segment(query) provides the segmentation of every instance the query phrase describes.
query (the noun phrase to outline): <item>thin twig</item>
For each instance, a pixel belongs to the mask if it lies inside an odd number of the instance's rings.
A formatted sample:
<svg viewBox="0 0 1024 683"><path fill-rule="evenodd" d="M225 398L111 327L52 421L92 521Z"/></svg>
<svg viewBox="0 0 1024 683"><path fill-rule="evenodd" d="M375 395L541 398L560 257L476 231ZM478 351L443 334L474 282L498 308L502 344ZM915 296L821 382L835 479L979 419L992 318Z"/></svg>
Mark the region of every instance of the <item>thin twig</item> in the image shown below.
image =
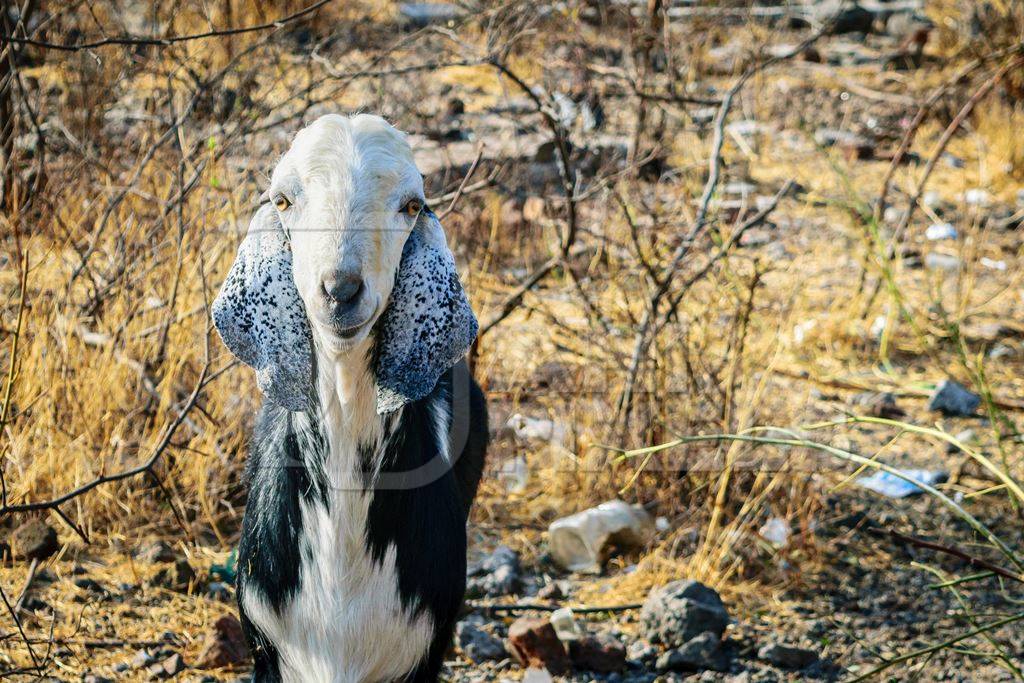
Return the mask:
<svg viewBox="0 0 1024 683"><path fill-rule="evenodd" d="M215 37L230 36L279 28L316 11L334 0L319 0L313 4L303 9L274 21L251 26L213 30L199 33L159 38L130 35L74 44L51 43L30 38L6 35L0 36L0 41L33 46L41 48L72 52L109 46L169 46L173 44Z"/></svg>
<svg viewBox="0 0 1024 683"><path fill-rule="evenodd" d="M849 681L851 683L867 680L897 664L937 652L950 647L964 640L1016 622L1024 620L1024 612L1022 612L973 629L964 633L931 646L898 656L888 660L863 674Z"/></svg>
<svg viewBox="0 0 1024 683"><path fill-rule="evenodd" d="M170 444L177 429L185 420L188 414L195 405L206 383L209 362L202 367L199 378L193 391L175 418L165 429L164 435L145 462L136 467L110 475L100 475L90 481L54 498L44 501L3 506L0 510L0 516L13 513L52 509L97 487L108 483L129 478L149 471Z"/></svg>
<svg viewBox="0 0 1024 683"><path fill-rule="evenodd" d="M496 613L511 613L527 611L553 612L566 607L561 605L553 605L534 603L504 604L496 604L482 603L475 601L468 601L469 606L475 609ZM615 613L636 610L642 608L642 603L625 604L608 606L590 606L568 607L574 614Z"/></svg>
<svg viewBox="0 0 1024 683"><path fill-rule="evenodd" d="M988 561L971 555L960 549L906 535L894 530L888 530L887 534L895 540L921 548L932 550L957 557L966 561L972 566L988 570L993 573L1013 581L1024 583L1024 574L1011 571Z"/></svg>

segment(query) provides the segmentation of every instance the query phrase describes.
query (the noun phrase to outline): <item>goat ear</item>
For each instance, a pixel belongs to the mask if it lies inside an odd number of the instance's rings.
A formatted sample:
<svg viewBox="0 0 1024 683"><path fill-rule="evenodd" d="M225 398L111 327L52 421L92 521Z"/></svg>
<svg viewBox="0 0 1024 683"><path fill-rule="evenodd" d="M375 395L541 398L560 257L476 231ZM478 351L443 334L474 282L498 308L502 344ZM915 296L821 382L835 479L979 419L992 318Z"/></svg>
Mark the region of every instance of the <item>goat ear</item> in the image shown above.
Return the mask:
<svg viewBox="0 0 1024 683"><path fill-rule="evenodd" d="M258 385L269 401L292 411L304 411L312 407L312 347L310 330L304 307L294 282L291 251L278 216L271 206L263 206L257 211L239 248L233 265L212 306L213 321L224 343L236 357L256 370Z"/></svg>
<svg viewBox="0 0 1024 683"><path fill-rule="evenodd" d="M447 246L443 230L435 214L426 209L404 245L401 262L388 306L382 316L378 330L375 366L378 414L386 414L410 402L423 398L433 390L439 378L465 355L476 337L478 324L459 280L452 253Z"/></svg>

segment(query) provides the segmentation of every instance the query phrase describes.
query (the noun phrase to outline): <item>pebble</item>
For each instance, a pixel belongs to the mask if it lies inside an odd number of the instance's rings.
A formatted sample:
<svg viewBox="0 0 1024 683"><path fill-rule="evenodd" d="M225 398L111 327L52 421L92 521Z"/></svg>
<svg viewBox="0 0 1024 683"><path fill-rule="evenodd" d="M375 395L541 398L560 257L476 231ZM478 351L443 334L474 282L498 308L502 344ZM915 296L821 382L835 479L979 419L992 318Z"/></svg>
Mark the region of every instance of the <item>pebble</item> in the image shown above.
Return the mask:
<svg viewBox="0 0 1024 683"><path fill-rule="evenodd" d="M926 255L925 260L925 266L930 269L936 270L955 271L959 270L962 266L962 262L960 258L956 256L932 252Z"/></svg>
<svg viewBox="0 0 1024 683"><path fill-rule="evenodd" d="M151 677L160 679L169 678L175 676L186 668L185 662L179 653L175 653L161 661L153 664L147 669Z"/></svg>
<svg viewBox="0 0 1024 683"><path fill-rule="evenodd" d="M985 206L991 203L991 195L986 189L976 188L965 191L963 199L965 203L971 206Z"/></svg>
<svg viewBox="0 0 1024 683"><path fill-rule="evenodd" d="M886 419L898 419L906 415L905 411L898 406L895 395L890 392L866 392L853 397L853 403L864 408L864 412L867 416Z"/></svg>
<svg viewBox="0 0 1024 683"><path fill-rule="evenodd" d="M178 553L166 543L162 541L157 541L140 549L135 555L136 559L152 563L169 563L178 561L180 557Z"/></svg>
<svg viewBox="0 0 1024 683"><path fill-rule="evenodd" d="M569 658L554 628L548 619L531 617L520 617L509 628L508 636L509 650L525 668L542 668L556 675L567 673L570 668Z"/></svg>
<svg viewBox="0 0 1024 683"><path fill-rule="evenodd" d="M759 658L781 668L788 669L801 669L818 660L818 656L814 651L778 643L772 643L761 648L758 653Z"/></svg>
<svg viewBox="0 0 1024 683"><path fill-rule="evenodd" d="M11 545L17 554L17 558L29 560L44 560L50 557L61 548L56 530L41 519L30 519L16 528L11 535Z"/></svg>
<svg viewBox="0 0 1024 683"><path fill-rule="evenodd" d="M469 579L467 583L467 596L476 598L485 596L494 597L505 596L517 592L521 586L521 572L519 554L507 546L501 544L491 554L470 566L467 572Z"/></svg>
<svg viewBox="0 0 1024 683"><path fill-rule="evenodd" d="M197 668L204 669L218 668L246 663L249 659L249 652L240 621L234 615L226 615L221 617L215 622L213 631L207 634L203 647L196 664Z"/></svg>
<svg viewBox="0 0 1024 683"><path fill-rule="evenodd" d="M499 660L504 658L507 653L504 643L498 638L483 630L484 620L480 615L474 615L458 623L456 630L456 639L463 654L473 663L479 663L490 660Z"/></svg>
<svg viewBox="0 0 1024 683"><path fill-rule="evenodd" d="M552 683L552 676L546 669L530 668L526 672L522 680L525 683Z"/></svg>
<svg viewBox="0 0 1024 683"><path fill-rule="evenodd" d="M925 234L927 239L932 241L949 240L955 240L959 236L953 223L938 223L930 225L926 230Z"/></svg>
<svg viewBox="0 0 1024 683"><path fill-rule="evenodd" d="M728 662L721 650L721 637L713 632L704 632L692 639L681 647L664 653L657 661L656 668L660 671L699 671L708 670L725 671L728 667Z"/></svg>
<svg viewBox="0 0 1024 683"><path fill-rule="evenodd" d="M976 394L970 391L956 381L947 379L942 381L936 388L930 398L928 405L929 410L940 412L947 417L961 417L974 415L981 402L981 398Z"/></svg>
<svg viewBox="0 0 1024 683"><path fill-rule="evenodd" d="M783 518L778 517L774 517L770 519L759 529L758 534L764 539L776 547L783 547L787 544L792 532L789 522Z"/></svg>
<svg viewBox="0 0 1024 683"><path fill-rule="evenodd" d="M655 660L658 655L658 650L649 643L643 640L635 640L628 645L627 650L627 656L630 660L641 663L647 663Z"/></svg>
<svg viewBox="0 0 1024 683"><path fill-rule="evenodd" d="M576 669L604 673L621 671L625 667L626 659L626 650L619 639L610 634L603 633L595 635L588 635L569 641L568 648L570 658Z"/></svg>
<svg viewBox="0 0 1024 683"><path fill-rule="evenodd" d="M134 668L140 668L145 667L153 663L154 659L153 655L146 650L140 648L134 655L131 661L131 666Z"/></svg>
<svg viewBox="0 0 1024 683"><path fill-rule="evenodd" d="M966 429L956 434L955 439L965 446L971 447L977 440L977 435L973 429ZM960 449L955 445L949 442L946 449L948 454L960 453Z"/></svg>
<svg viewBox="0 0 1024 683"><path fill-rule="evenodd" d="M166 587L179 592L188 592L191 583L195 580L196 576L194 571L188 561L184 559L180 559L172 566L165 567L157 572L153 579L153 583L157 585Z"/></svg>
<svg viewBox="0 0 1024 683"><path fill-rule="evenodd" d="M679 648L702 633L708 631L720 637L730 620L724 604L716 591L694 580L680 580L651 591L642 608L640 617L642 634L653 643L661 643L671 648Z"/></svg>

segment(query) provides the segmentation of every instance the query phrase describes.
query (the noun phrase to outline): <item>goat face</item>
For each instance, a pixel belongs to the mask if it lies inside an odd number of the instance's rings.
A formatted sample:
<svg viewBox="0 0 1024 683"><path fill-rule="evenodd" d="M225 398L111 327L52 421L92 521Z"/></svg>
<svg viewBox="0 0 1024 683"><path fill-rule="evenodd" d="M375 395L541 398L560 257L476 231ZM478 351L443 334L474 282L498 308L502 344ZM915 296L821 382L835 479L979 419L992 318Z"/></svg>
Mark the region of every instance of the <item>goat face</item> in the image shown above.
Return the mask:
<svg viewBox="0 0 1024 683"><path fill-rule="evenodd" d="M351 118L332 115L322 117L297 134L290 148L274 170L269 194L291 243L295 284L304 304L315 336L323 347L334 352L346 351L365 339L390 296L406 240L424 205L422 180L403 135L377 116L361 115Z"/></svg>
<svg viewBox="0 0 1024 683"><path fill-rule="evenodd" d="M378 412L385 413L428 395L441 375L465 354L476 335L477 325L459 280L438 219L424 204L422 181L404 136L377 116L361 115L350 118L332 115L321 118L299 133L275 169L265 203L257 213L212 309L214 321L229 350L256 370L259 385L269 399L291 410L309 410L315 403L314 352L328 363L351 362L351 352L365 356L372 347ZM371 334L376 336L374 345L366 344Z"/></svg>

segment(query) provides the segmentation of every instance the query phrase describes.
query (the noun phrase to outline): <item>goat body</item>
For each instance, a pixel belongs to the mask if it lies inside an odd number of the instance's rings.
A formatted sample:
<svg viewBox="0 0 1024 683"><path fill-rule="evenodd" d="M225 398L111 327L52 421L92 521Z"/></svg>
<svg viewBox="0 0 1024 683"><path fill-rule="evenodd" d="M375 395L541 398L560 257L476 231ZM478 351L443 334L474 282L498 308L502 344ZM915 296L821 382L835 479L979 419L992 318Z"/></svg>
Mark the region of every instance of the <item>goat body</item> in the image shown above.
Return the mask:
<svg viewBox="0 0 1024 683"><path fill-rule="evenodd" d="M486 406L480 388L471 380L469 395L469 433L464 447L455 459L449 457L449 428L452 418L452 381L459 368L447 372L430 395L388 416L381 416L360 435L338 431L341 416L329 408L321 420L265 403L258 420L247 468L249 491L239 555L238 601L255 660L254 681L352 682L396 680L435 681L451 638L466 587L466 518L482 472L487 436ZM451 463L446 472L424 486L374 488L382 475L414 471L440 459Z"/></svg>

